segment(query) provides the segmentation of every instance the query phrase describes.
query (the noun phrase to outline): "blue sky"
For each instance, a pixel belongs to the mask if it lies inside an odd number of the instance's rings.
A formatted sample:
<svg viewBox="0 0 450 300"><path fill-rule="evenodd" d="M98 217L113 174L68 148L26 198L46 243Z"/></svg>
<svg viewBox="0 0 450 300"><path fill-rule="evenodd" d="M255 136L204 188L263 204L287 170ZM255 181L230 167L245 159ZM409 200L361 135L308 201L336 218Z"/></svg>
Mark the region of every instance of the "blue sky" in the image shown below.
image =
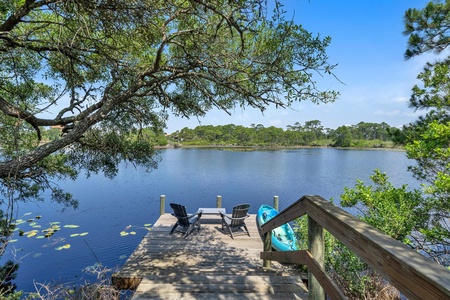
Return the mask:
<svg viewBox="0 0 450 300"><path fill-rule="evenodd" d="M224 111L214 110L207 113L206 117L198 119L194 118L189 119L169 116L166 132L171 133L184 127L194 128L199 125L222 125L231 123L248 127L252 124L261 124L266 127L273 126L284 128L297 122L302 124L310 120L320 120L325 127L336 128L342 125L352 125L361 122L385 122L392 126L401 126L417 119L419 113L408 107L408 100L413 86L419 82L416 78L427 60L435 60L430 54L405 61L403 55L406 48L407 37L402 35L404 12L409 8L423 8L429 0L379 0L375 1L363 0L285 0L284 3L287 14L309 31L322 36L331 36L332 42L328 49L329 62L339 64L334 73L344 84L331 78L318 80L320 89L332 89L342 93L335 103L318 105L307 102L298 102L286 109L276 109L270 106L263 114L258 110L250 108L236 108L229 117Z"/></svg>

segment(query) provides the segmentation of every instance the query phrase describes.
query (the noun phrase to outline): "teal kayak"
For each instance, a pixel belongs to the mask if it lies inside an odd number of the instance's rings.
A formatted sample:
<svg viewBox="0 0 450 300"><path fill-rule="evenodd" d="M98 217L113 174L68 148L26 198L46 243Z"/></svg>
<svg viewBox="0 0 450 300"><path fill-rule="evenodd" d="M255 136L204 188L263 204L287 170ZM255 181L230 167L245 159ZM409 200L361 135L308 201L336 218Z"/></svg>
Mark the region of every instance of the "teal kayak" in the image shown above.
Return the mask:
<svg viewBox="0 0 450 300"><path fill-rule="evenodd" d="M298 244L296 240L295 234L290 225L287 223L283 225L272 230L272 246L275 250L280 251L288 251L299 250ZM279 212L272 207L268 205L262 205L259 209L257 215L257 223L260 228L265 223L277 215Z"/></svg>

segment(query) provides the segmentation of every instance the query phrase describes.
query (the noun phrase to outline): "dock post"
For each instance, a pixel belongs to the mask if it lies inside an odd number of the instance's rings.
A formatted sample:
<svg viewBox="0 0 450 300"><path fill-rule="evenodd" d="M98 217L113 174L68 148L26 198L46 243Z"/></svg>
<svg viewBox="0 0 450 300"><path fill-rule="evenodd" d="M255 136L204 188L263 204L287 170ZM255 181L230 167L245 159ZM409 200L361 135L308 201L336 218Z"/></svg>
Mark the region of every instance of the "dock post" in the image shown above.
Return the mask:
<svg viewBox="0 0 450 300"><path fill-rule="evenodd" d="M278 196L274 196L273 201L273 208L278 211L279 209L279 198Z"/></svg>
<svg viewBox="0 0 450 300"><path fill-rule="evenodd" d="M320 267L324 268L324 232L323 227L316 222L312 217L308 216L308 247L311 254L315 260L316 260ZM309 299L314 299L325 300L325 292L319 281L315 278L310 270L308 270L309 294Z"/></svg>
<svg viewBox="0 0 450 300"><path fill-rule="evenodd" d="M271 242L272 231L270 231L264 234L264 241L263 245L264 249L263 250L264 252L271 251L272 251L272 240ZM269 260L263 260L263 267L269 269L271 269L271 261Z"/></svg>
<svg viewBox="0 0 450 300"><path fill-rule="evenodd" d="M216 208L222 208L222 196L218 195L216 199Z"/></svg>
<svg viewBox="0 0 450 300"><path fill-rule="evenodd" d="M165 213L165 195L161 195L160 198L160 215L164 215Z"/></svg>

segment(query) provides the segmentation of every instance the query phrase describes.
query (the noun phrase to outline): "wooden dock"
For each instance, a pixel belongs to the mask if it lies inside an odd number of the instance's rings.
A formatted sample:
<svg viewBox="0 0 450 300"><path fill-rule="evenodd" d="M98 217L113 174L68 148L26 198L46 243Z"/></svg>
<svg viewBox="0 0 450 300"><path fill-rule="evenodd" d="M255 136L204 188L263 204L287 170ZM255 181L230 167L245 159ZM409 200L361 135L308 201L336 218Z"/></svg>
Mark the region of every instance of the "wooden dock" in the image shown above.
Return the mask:
<svg viewBox="0 0 450 300"><path fill-rule="evenodd" d="M168 234L176 219L171 215L166 213L160 217L151 230L144 238L119 272L113 275L113 282L124 289L136 289L132 300L157 299L307 299L307 289L302 280L302 276L295 267L281 265L273 261L271 270L263 269L262 261L259 257L263 248L263 244L256 225L256 215L252 215L247 219L246 223L250 232L250 237L243 232L236 233L234 240L227 234L222 231L220 217L215 215L203 215L201 221L201 230L192 232L187 238L183 239L181 233Z"/></svg>

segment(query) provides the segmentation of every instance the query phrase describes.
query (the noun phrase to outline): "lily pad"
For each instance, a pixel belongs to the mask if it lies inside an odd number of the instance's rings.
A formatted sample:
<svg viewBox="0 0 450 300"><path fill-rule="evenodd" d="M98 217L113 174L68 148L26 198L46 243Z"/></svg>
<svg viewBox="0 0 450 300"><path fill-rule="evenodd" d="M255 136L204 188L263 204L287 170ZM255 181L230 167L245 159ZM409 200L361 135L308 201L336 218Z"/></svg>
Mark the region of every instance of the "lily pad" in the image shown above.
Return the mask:
<svg viewBox="0 0 450 300"><path fill-rule="evenodd" d="M33 230L25 233L28 238L36 236L38 232L37 230Z"/></svg>
<svg viewBox="0 0 450 300"><path fill-rule="evenodd" d="M47 233L46 233L44 237L46 237L47 238L52 236L55 232L49 232Z"/></svg>
<svg viewBox="0 0 450 300"><path fill-rule="evenodd" d="M26 222L25 220L19 219L15 221L14 225L17 225L15 226L22 224Z"/></svg>
<svg viewBox="0 0 450 300"><path fill-rule="evenodd" d="M70 225L65 225L62 227L67 228L78 228L79 226L80 225L76 225L68 224Z"/></svg>
<svg viewBox="0 0 450 300"><path fill-rule="evenodd" d="M69 249L71 247L70 244L65 244L67 245L60 246L54 249L57 250L59 250L57 251L64 249Z"/></svg>

